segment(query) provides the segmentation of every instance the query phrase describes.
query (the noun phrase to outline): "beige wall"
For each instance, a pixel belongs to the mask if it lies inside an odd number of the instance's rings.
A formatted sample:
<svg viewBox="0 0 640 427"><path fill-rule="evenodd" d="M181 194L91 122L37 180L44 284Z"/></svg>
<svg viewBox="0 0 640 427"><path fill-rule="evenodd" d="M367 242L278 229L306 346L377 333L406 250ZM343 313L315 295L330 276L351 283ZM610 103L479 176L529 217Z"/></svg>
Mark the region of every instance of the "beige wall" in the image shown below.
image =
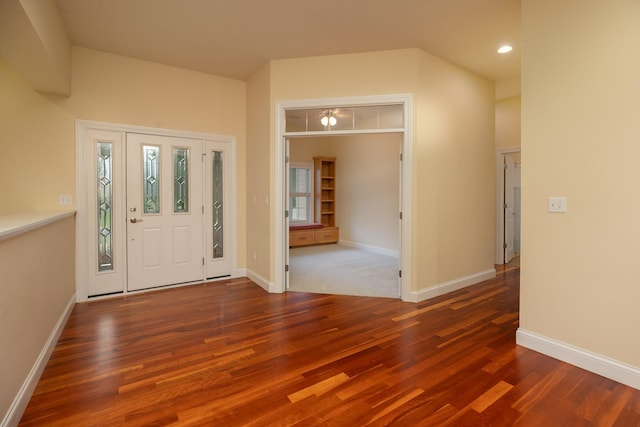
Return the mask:
<svg viewBox="0 0 640 427"><path fill-rule="evenodd" d="M0 199L0 215L28 211L60 209L58 197L64 194L74 195L75 174L74 117L31 88L23 78L19 75L0 57L0 137Z"/></svg>
<svg viewBox="0 0 640 427"><path fill-rule="evenodd" d="M268 161L273 157L270 144L271 137L274 131L270 114L270 86L271 66L267 64L247 81L247 146L246 169L247 189L246 193L247 215L246 229L247 241L247 266L250 271L266 281L271 280L273 269L273 255L270 250L273 233L274 214L270 203L273 199L270 184L274 171L273 162ZM265 203L266 198L269 204Z"/></svg>
<svg viewBox="0 0 640 427"><path fill-rule="evenodd" d="M31 370L58 320L75 293L74 278L74 217L68 217L60 221L12 238L0 242L0 383L0 420L3 418Z"/></svg>
<svg viewBox="0 0 640 427"><path fill-rule="evenodd" d="M495 108L495 142L497 150L503 149L518 148L521 146L521 96L515 96L506 99L497 101Z"/></svg>
<svg viewBox="0 0 640 427"><path fill-rule="evenodd" d="M32 88L41 91L69 95L71 76L70 70L71 46L57 7L55 0L3 0L0 4L0 53L29 83Z"/></svg>
<svg viewBox="0 0 640 427"><path fill-rule="evenodd" d="M103 121L134 125L236 136L240 154L244 154L245 136L245 82L216 76L78 47L74 47L72 61L72 97L56 97L57 103L80 119ZM244 156L240 157L240 164L244 163Z"/></svg>
<svg viewBox="0 0 640 427"><path fill-rule="evenodd" d="M521 328L640 368L640 341L638 337L640 289L640 265L638 258L640 195L638 188L640 181L640 119L640 59L637 54L640 43L640 3L634 0L603 2L596 0L523 0L522 145L524 167L522 173L522 217ZM548 196L567 196L568 212L563 214L546 213L546 205Z"/></svg>
<svg viewBox="0 0 640 427"><path fill-rule="evenodd" d="M434 56L417 49L402 50L272 61L271 66L271 115L276 101L300 99L410 93L414 95L413 186L413 278L412 289L419 290L436 286L442 283L493 268L495 182L494 161L494 119L495 104L493 84ZM271 141L272 153L275 142L272 135Z"/></svg>
<svg viewBox="0 0 640 427"><path fill-rule="evenodd" d="M423 52L419 62L419 83L417 93L417 128L413 146L414 190L414 224L413 245L414 289L422 289L494 268L495 214L494 129L495 105L493 84L469 72Z"/></svg>
<svg viewBox="0 0 640 427"><path fill-rule="evenodd" d="M336 216L337 224L340 228L340 240L397 252L399 248L399 198L400 192L399 173L399 155L402 145L402 137L398 134L370 134L364 135L341 136L320 138L299 138L291 140L290 151L290 162L313 163L313 156L335 156L337 173L337 203Z"/></svg>

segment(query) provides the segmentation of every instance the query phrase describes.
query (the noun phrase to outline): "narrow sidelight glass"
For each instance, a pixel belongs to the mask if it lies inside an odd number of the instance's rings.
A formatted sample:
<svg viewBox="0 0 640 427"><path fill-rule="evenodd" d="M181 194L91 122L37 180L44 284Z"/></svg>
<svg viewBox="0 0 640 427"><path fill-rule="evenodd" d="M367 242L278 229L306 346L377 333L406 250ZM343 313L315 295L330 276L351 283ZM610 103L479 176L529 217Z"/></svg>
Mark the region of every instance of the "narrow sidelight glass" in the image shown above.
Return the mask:
<svg viewBox="0 0 640 427"><path fill-rule="evenodd" d="M213 223L213 259L221 258L224 256L223 237L223 182L223 152L219 151L212 151L212 201Z"/></svg>
<svg viewBox="0 0 640 427"><path fill-rule="evenodd" d="M97 214L98 272L114 270L113 257L113 191L112 183L113 177L113 147L111 142L103 142L97 141Z"/></svg>

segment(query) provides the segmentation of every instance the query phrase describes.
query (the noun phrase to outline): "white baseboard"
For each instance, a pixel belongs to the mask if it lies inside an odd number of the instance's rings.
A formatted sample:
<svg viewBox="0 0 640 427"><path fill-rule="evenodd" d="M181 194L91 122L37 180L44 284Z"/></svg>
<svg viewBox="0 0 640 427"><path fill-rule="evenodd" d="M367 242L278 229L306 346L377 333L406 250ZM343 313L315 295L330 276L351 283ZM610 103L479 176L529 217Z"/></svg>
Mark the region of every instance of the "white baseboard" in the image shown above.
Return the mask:
<svg viewBox="0 0 640 427"><path fill-rule="evenodd" d="M405 300L411 302L420 302L454 291L491 279L496 277L496 269L489 269L484 271L449 281L432 287L417 291L411 291L410 299Z"/></svg>
<svg viewBox="0 0 640 427"><path fill-rule="evenodd" d="M368 245L354 242L351 241L339 240L338 244L345 246L364 250L370 252L383 255L390 256L395 258L399 258L399 252L396 250L394 250L378 247Z"/></svg>
<svg viewBox="0 0 640 427"><path fill-rule="evenodd" d="M236 268L234 273L232 274L232 278L247 277L247 269L245 268Z"/></svg>
<svg viewBox="0 0 640 427"><path fill-rule="evenodd" d="M246 269L246 276L257 284L261 287L266 291L270 293L281 293L279 289L277 289L274 283L267 280L261 276L255 273L249 269Z"/></svg>
<svg viewBox="0 0 640 427"><path fill-rule="evenodd" d="M634 388L640 390L640 368L628 365L586 350L519 328L516 333L516 343L522 346L605 377Z"/></svg>
<svg viewBox="0 0 640 427"><path fill-rule="evenodd" d="M25 410L39 380L44 370L52 352L76 303L76 295L74 293L61 314L48 339L42 349L32 368L29 373L0 424L0 427L10 427L17 426Z"/></svg>

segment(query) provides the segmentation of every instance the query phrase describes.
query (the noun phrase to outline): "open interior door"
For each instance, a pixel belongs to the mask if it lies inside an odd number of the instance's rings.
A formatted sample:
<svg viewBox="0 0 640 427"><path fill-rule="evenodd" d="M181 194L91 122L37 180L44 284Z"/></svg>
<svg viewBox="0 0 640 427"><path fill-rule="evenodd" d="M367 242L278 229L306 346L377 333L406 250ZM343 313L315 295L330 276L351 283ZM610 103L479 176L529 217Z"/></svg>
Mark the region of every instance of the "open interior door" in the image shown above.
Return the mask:
<svg viewBox="0 0 640 427"><path fill-rule="evenodd" d="M514 257L515 215L516 215L515 206L515 190L514 190L516 178L515 162L512 156L504 155L504 162L504 217L504 262L505 264L511 261Z"/></svg>

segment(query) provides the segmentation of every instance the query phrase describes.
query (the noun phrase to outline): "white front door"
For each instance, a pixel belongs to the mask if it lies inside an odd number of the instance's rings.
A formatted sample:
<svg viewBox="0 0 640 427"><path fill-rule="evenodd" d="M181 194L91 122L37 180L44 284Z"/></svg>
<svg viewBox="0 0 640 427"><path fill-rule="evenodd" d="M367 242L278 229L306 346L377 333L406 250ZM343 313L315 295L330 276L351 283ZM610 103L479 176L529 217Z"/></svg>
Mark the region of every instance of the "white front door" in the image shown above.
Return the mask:
<svg viewBox="0 0 640 427"><path fill-rule="evenodd" d="M203 183L203 141L195 139L128 133L126 137L127 159L127 188L126 199L127 221L127 287L129 291L167 285L204 280L203 216L204 216L202 187Z"/></svg>

